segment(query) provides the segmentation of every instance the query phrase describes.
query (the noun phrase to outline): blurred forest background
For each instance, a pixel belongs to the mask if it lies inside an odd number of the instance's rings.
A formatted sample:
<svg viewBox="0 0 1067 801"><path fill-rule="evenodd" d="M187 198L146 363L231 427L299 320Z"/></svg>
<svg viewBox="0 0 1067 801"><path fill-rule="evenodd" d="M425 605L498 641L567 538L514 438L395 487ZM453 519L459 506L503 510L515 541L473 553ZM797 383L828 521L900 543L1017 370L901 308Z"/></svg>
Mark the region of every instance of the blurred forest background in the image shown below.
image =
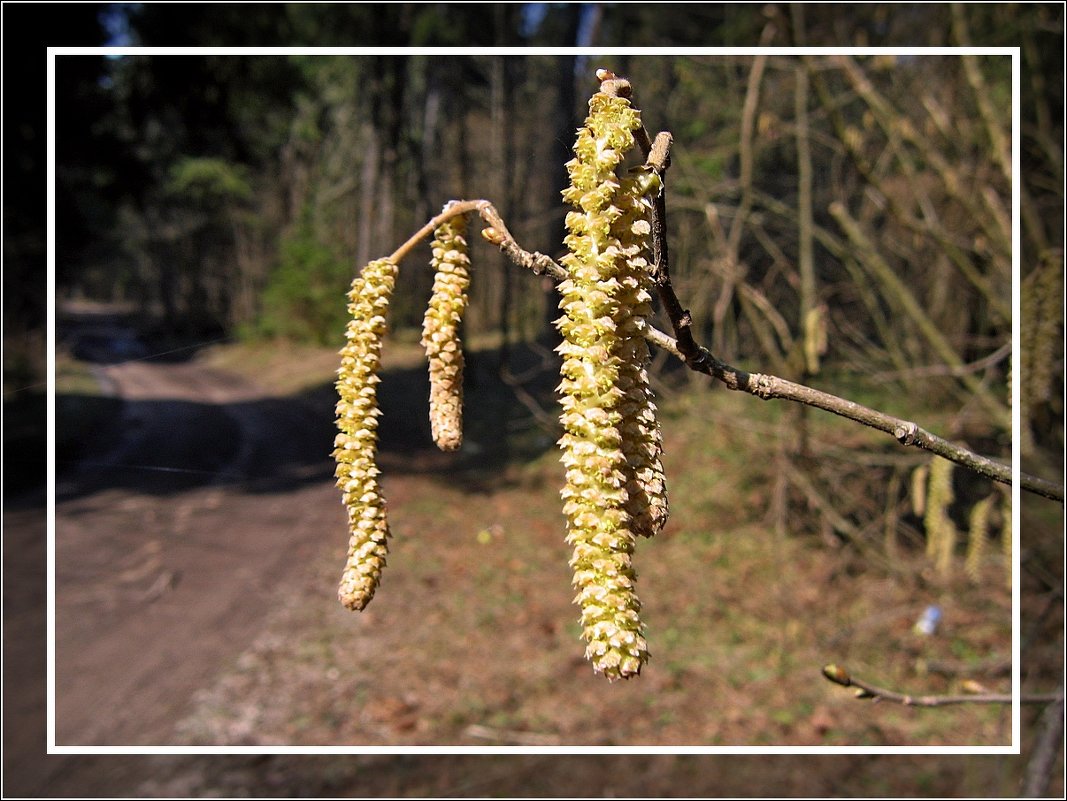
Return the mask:
<svg viewBox="0 0 1067 801"><path fill-rule="evenodd" d="M483 197L495 202L521 243L554 255L560 250L564 165L598 65L575 55L517 57L489 54L469 56L249 57L217 56L63 57L57 63L57 291L60 299L133 300L172 334L286 337L332 344L345 310L338 300L357 266L391 250L449 199ZM670 233L679 289L718 355L779 369L816 369L815 344L804 345L803 319L816 320L827 333L823 364L905 375L908 368L939 363L955 369L998 351L1010 323L1010 59L1006 57L820 57L618 57L598 60L633 79L649 128L670 127L675 139ZM132 43L277 43L508 46L542 46L564 42L634 46L712 42L821 43L849 32L849 44L896 44L923 30L919 45L1022 44L1023 262L1027 276L1061 247L1059 170L1062 111L1057 18L1051 5L873 6L842 14L840 7L740 8L701 4L672 15L629 4L389 5L247 7L226 4L191 17L171 4L85 8ZM504 330L517 339L543 334L547 297L489 252L483 254L468 327L471 334ZM926 384L930 392L972 395L986 412L1004 412L1002 358L994 364ZM431 275L411 270L398 301L397 328L416 327ZM12 236L6 247L10 290L34 286L17 275L34 245ZM8 302L12 331L41 320L39 298ZM9 227L18 234L21 211L11 205ZM922 300L923 316L912 310L906 294Z"/></svg>
<svg viewBox="0 0 1067 801"><path fill-rule="evenodd" d="M57 62L57 297L133 302L172 337L277 337L332 344L343 323L342 295L358 265L390 251L450 199L482 197L494 202L524 246L557 256L561 242L563 166L600 62L633 79L649 128L669 127L675 139L670 222L675 281L718 356L797 376L829 367L903 381L941 365L919 388L940 398L970 398L975 413L1004 427L1010 300L1010 59L1006 57L652 57L505 56L488 53L470 56L245 57L205 56L63 57ZM1023 271L1056 285L1062 235L1060 40L1056 7L1044 5L875 5L843 13L835 6L749 7L701 5L663 14L632 4L553 4L219 7L188 18L177 5L118 5L77 10L100 25L96 41L185 44L278 43L507 46L571 43L637 46L715 42L983 45L1022 45ZM13 202L5 211L7 385L26 383L41 364L19 348L19 335L39 327L43 314L34 265L41 243L31 236L33 209ZM486 248L473 290L468 334L496 332L518 340L543 336L555 302ZM415 329L432 275L411 269L396 304L396 329ZM10 165L15 171L36 165L29 149ZM1027 385L1029 399L1045 398L1047 388Z"/></svg>
<svg viewBox="0 0 1067 801"><path fill-rule="evenodd" d="M360 265L391 252L450 199L490 199L523 248L561 255L565 163L600 66L630 78L647 128L673 133L672 165L667 177L672 276L679 296L692 311L698 340L731 364L808 383L904 417L993 457L1011 457L1012 205L1012 82L1009 56L887 55L505 55L486 50L469 55L66 55L56 61L56 299L62 308L102 302L127 311L149 353L226 342L337 347L345 322L345 292ZM1019 46L1021 135L1021 372L1024 467L1040 476L1063 480L1063 7L1059 4L682 5L664 4L220 4L190 8L166 3L67 6L52 44L548 47L574 44L610 47L774 45ZM803 529L889 572L918 552L944 582L963 565L973 586L990 580L979 564L1009 536L1010 498L989 482L955 472L948 495L923 456L858 435L824 440L825 428L799 408L762 423L778 432L773 474L750 477L775 533ZM42 134L26 104L5 122L4 422L35 416L44 374ZM554 291L472 235L474 272L465 336L542 432L552 433ZM1062 511L1041 507L1024 552L1037 633L1062 625ZM433 275L412 260L402 270L391 321L397 343L416 343ZM656 385L667 404L695 404L689 386L704 383L659 353L654 363ZM31 423L5 430L5 462L28 457L41 429ZM1035 681L1054 681L1063 644L1040 636Z"/></svg>
<svg viewBox="0 0 1067 801"><path fill-rule="evenodd" d="M564 167L598 64L574 55L516 57L488 53L474 56L64 57L57 63L57 297L133 302L170 337L274 337L332 344L343 325L343 293L358 265L390 251L450 199L482 197L493 201L526 248L560 253ZM1005 429L1011 273L1009 57L818 57L623 57L598 60L632 79L649 127L669 126L675 139L670 218L675 282L710 347L722 358L798 377L829 369L875 376L954 403L963 400L980 421ZM927 31L923 44L1022 44L1023 272L1035 285L1060 283L1062 99L1056 17L1051 6L874 6L842 15L839 7L739 8L704 5L665 15L634 5L565 4L294 6L258 10L226 5L189 19L174 5L147 5L99 9L104 27L132 42L350 44L516 46L573 42L638 46L706 41L794 44L825 42L850 29L850 44L894 44L908 31ZM544 336L556 301L487 248L479 255L467 332L521 340ZM39 324L41 300L19 273L35 243L19 239L15 206L7 252L10 331ZM395 304L395 330L416 329L432 275L411 269ZM1049 398L1044 369L1026 388L1027 410ZM6 368L20 368L16 344Z"/></svg>

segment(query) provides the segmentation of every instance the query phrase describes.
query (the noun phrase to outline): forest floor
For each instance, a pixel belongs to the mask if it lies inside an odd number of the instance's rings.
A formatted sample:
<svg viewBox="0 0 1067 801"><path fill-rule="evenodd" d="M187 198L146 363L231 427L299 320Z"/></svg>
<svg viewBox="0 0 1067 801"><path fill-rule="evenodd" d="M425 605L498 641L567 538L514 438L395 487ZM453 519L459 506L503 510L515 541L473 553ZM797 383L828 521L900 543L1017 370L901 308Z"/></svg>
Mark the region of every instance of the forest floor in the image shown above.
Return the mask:
<svg viewBox="0 0 1067 801"><path fill-rule="evenodd" d="M781 430L776 407L725 391L683 389L661 404L673 519L661 536L638 544L636 560L652 659L639 679L611 684L593 674L578 636L558 494L561 468L532 393L521 404L497 374L498 352L473 353L468 375L466 444L457 454L438 454L429 443L424 369L416 349L399 344L386 350L381 458L393 537L382 586L365 613L348 613L335 600L348 535L329 457L333 434L333 352L284 346L218 346L185 361L86 365L61 359L56 496L56 743L61 745L254 746L656 746L668 750L691 746L992 746L1012 743L1008 707L972 705L925 709L865 701L821 678L820 667L834 661L876 684L914 693L955 693L968 678L999 692L1011 687L997 666L1011 655L1011 602L1002 555L991 552L976 578L939 576L906 537L890 562L861 552L775 504L774 462ZM41 566L44 524L33 507L5 512L5 660L5 767L4 794L41 796L396 795L1010 796L1017 793L1024 761L1009 755L498 755L44 756ZM1024 597L1023 615L1053 634L1025 676L1028 687L1054 690L1062 645L1043 590ZM816 439L852 449L883 448L877 437L832 419L815 424ZM935 636L918 636L912 625L930 603L942 607L943 624ZM1063 524L1058 508L1040 501L1023 521L1040 529ZM537 371L539 353L511 354L512 372ZM861 466L841 481L863 483ZM1024 735L1035 713L1023 710Z"/></svg>

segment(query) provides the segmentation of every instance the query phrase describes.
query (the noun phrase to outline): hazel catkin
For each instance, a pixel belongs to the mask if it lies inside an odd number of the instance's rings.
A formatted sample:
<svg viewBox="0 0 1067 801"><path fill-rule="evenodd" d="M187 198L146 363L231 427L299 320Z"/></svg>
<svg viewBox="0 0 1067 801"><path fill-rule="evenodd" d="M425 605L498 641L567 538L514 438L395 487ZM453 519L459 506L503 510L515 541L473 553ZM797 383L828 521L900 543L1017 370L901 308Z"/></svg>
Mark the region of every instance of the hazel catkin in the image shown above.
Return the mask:
<svg viewBox="0 0 1067 801"><path fill-rule="evenodd" d="M591 97L589 114L574 146L575 158L567 164L571 184L562 195L576 209L566 214L568 255L561 260L569 275L559 286L563 314L557 324L564 340L557 349L563 357L559 389L562 414L561 460L566 469L566 482L561 492L573 555L571 561L587 652L595 670L612 680L637 676L648 657L632 560L637 528L628 500L632 477L624 441L641 412L633 407L640 379L630 365L641 356L631 340L635 325L633 316L642 303L641 290L626 260L638 251L621 228L638 222L627 218L630 203L615 172L634 142L633 131L640 126L639 115L626 98L600 91Z"/></svg>
<svg viewBox="0 0 1067 801"><path fill-rule="evenodd" d="M382 339L387 329L386 315L398 268L389 258L369 262L354 281L348 295L350 319L346 331L346 343L341 352L341 365L336 386L339 397L336 407L338 433L333 454L337 464L335 474L347 511L350 536L347 559L339 587L339 600L351 610L361 611L375 594L386 559L389 534L385 501L379 481L380 473L376 465L378 407L376 393L381 356Z"/></svg>
<svg viewBox="0 0 1067 801"><path fill-rule="evenodd" d="M469 285L469 261L465 237L467 220L462 216L457 216L438 226L435 232L432 263L435 273L433 292L424 319L421 342L428 357L430 385L430 421L433 440L442 451L455 451L462 445L462 413L464 356L459 331L468 300L466 292Z"/></svg>

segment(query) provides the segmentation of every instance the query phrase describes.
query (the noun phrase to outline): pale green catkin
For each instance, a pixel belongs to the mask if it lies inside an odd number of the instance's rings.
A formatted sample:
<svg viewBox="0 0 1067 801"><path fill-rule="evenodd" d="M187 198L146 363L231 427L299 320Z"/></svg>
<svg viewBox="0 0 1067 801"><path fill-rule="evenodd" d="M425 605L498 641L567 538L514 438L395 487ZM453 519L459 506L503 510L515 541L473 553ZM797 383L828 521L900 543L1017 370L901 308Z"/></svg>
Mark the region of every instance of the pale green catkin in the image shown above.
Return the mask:
<svg viewBox="0 0 1067 801"><path fill-rule="evenodd" d="M436 271L432 296L424 318L422 342L428 356L430 385L430 417L432 438L442 451L458 450L462 443L462 418L464 357L459 330L468 301L466 291L469 285L469 262L466 238L466 218L457 216L439 226L434 233L432 265Z"/></svg>
<svg viewBox="0 0 1067 801"><path fill-rule="evenodd" d="M952 566L952 558L958 537L958 532L947 511L955 499L952 483L953 462L935 457L930 464L924 524L927 538L926 553L935 563L938 571L941 575L948 575Z"/></svg>
<svg viewBox="0 0 1067 801"><path fill-rule="evenodd" d="M991 510L996 499L996 495L991 495L976 503L972 508L969 518L968 542L964 568L966 574L971 581L977 583L981 577L981 568L985 557Z"/></svg>
<svg viewBox="0 0 1067 801"><path fill-rule="evenodd" d="M1035 411L1050 398L1055 381L1057 354L1062 353L1063 337L1063 269L1062 253L1046 251L1037 267L1025 278L1021 285L1019 359L1021 449L1025 453L1031 453L1035 446L1031 424Z"/></svg>
<svg viewBox="0 0 1067 801"><path fill-rule="evenodd" d="M335 475L347 510L350 539L347 558L338 593L341 603L353 610L362 610L374 595L386 560L389 534L385 501L379 482L380 473L376 465L378 409L376 393L381 356L382 340L387 328L386 315L397 274L397 266L387 258L370 262L354 281L348 295L350 319L346 332L346 344L341 351L341 365L336 386L339 397L336 407L338 433L333 454L337 464Z"/></svg>
<svg viewBox="0 0 1067 801"><path fill-rule="evenodd" d="M1021 391L1023 411L1028 412L1036 405L1049 399L1053 383L1057 351L1062 348L1063 297L1062 256L1048 253L1044 255L1039 265L1022 284L1020 329Z"/></svg>
<svg viewBox="0 0 1067 801"><path fill-rule="evenodd" d="M557 324L564 339L558 349L563 358L559 389L564 433L560 441L567 482L561 492L568 525L567 541L573 548L572 565L586 652L596 671L611 680L636 676L648 658L632 559L636 536L627 504L628 465L623 447L624 401L628 393L619 387L626 357L619 328L628 326L635 295L626 293L626 246L612 229L625 212L616 169L634 144L633 131L640 125L639 116L626 99L600 91L589 100L590 112L574 146L575 158L566 164L572 184L562 195L576 210L568 213L566 244L570 252L561 260L570 276L559 285L563 315Z"/></svg>
<svg viewBox="0 0 1067 801"><path fill-rule="evenodd" d="M910 488L910 493L911 505L913 513L916 517L924 517L926 506L926 488L929 469L929 465L924 463L916 467L911 474Z"/></svg>

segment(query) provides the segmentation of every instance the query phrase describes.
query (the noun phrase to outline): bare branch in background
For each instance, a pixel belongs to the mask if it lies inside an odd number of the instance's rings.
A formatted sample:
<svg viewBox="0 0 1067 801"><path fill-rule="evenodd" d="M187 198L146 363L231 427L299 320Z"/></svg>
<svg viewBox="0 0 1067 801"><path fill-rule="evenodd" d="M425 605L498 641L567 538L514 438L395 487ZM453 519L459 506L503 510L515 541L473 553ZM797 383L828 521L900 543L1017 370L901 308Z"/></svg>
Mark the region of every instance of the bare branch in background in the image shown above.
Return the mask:
<svg viewBox="0 0 1067 801"><path fill-rule="evenodd" d="M1011 704L1015 698L1010 694L1001 694L980 692L972 694L948 695L916 695L906 694L876 686L853 676L842 665L830 664L822 668L823 676L828 680L841 686L857 688L855 694L858 699L867 699L895 703L908 706L931 707L965 704ZM1062 721L1063 694L1062 688L1058 693L1022 695L1019 699L1020 703L1033 704L1053 704L1060 708Z"/></svg>

